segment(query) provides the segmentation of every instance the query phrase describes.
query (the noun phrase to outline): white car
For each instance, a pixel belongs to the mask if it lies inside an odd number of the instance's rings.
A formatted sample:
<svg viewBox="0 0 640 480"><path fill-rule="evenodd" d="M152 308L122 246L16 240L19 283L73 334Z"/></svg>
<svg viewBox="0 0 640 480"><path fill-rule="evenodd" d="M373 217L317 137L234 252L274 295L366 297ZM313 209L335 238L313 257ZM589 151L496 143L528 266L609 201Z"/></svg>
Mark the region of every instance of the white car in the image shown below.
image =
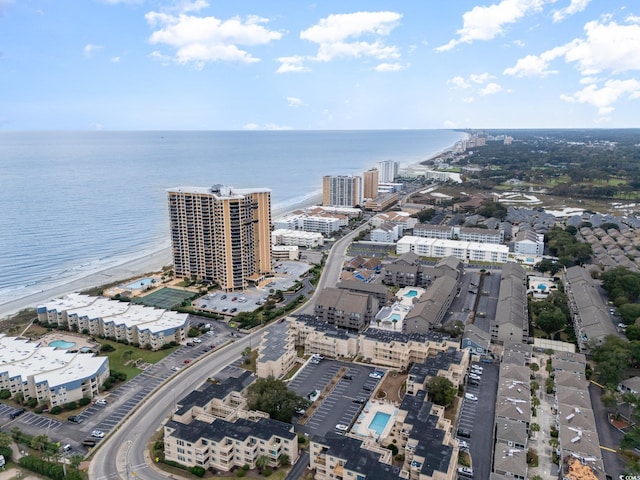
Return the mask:
<svg viewBox="0 0 640 480"><path fill-rule="evenodd" d="M458 473L459 475L471 478L473 477L473 469L469 467L459 467L458 469Z"/></svg>
<svg viewBox="0 0 640 480"><path fill-rule="evenodd" d="M475 380L481 380L481 376L477 374L473 373L471 373L470 375L469 373L469 378Z"/></svg>
<svg viewBox="0 0 640 480"><path fill-rule="evenodd" d="M472 365L471 368L472 370L476 370L480 372L483 372L483 367L482 367L478 365Z"/></svg>
<svg viewBox="0 0 640 480"><path fill-rule="evenodd" d="M91 436L97 438L103 438L105 433L99 430L95 430L91 432Z"/></svg>
<svg viewBox="0 0 640 480"><path fill-rule="evenodd" d="M459 440L459 445L460 449L469 449L469 443L463 440Z"/></svg>
<svg viewBox="0 0 640 480"><path fill-rule="evenodd" d="M470 393L465 393L465 399L472 401L477 401L478 399L479 398L475 395Z"/></svg>
<svg viewBox="0 0 640 480"><path fill-rule="evenodd" d="M201 343L202 341L201 339L197 338L193 338L193 340L192 341L197 344Z"/></svg>
<svg viewBox="0 0 640 480"><path fill-rule="evenodd" d="M337 429L335 430L341 431L343 432L348 430L348 426L344 424L337 424L335 428Z"/></svg>
<svg viewBox="0 0 640 480"><path fill-rule="evenodd" d="M97 400L96 400L95 404L103 406L107 404L107 401L105 399L101 398Z"/></svg>

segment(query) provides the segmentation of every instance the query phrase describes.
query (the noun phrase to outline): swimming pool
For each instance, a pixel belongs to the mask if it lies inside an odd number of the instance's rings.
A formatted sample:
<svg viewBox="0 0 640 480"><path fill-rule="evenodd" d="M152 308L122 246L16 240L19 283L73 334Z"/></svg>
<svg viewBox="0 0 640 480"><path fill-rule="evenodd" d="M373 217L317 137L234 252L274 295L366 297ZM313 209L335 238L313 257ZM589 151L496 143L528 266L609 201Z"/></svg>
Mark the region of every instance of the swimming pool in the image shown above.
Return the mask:
<svg viewBox="0 0 640 480"><path fill-rule="evenodd" d="M376 412L374 417L370 423L368 428L376 432L379 437L383 432L391 416L390 414L382 412Z"/></svg>
<svg viewBox="0 0 640 480"><path fill-rule="evenodd" d="M416 290L411 290L404 294L404 297L409 297L407 298L415 297L419 294L418 293Z"/></svg>
<svg viewBox="0 0 640 480"><path fill-rule="evenodd" d="M64 349L68 349L76 345L75 344L74 342L70 342L63 340L55 340L51 342L49 342L48 346L56 348Z"/></svg>
<svg viewBox="0 0 640 480"><path fill-rule="evenodd" d="M131 290L140 289L145 287L149 285L155 281L155 279L149 277L140 280L136 280L136 281L126 285L125 286L126 289Z"/></svg>
<svg viewBox="0 0 640 480"><path fill-rule="evenodd" d="M385 320L393 322L394 320L397 322L399 322L401 320L401 316L399 314L395 313L393 313L386 319Z"/></svg>

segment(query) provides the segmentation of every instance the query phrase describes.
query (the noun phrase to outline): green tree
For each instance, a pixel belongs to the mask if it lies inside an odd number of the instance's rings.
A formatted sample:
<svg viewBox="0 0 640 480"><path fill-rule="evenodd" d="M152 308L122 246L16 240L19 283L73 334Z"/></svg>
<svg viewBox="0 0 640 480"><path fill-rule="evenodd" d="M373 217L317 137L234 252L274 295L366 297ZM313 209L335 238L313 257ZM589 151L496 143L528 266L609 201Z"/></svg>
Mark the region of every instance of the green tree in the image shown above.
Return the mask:
<svg viewBox="0 0 640 480"><path fill-rule="evenodd" d="M600 382L612 388L616 388L622 377L622 374L629 364L631 356L629 342L614 335L608 335L604 340L601 345L591 348L592 357L596 363L596 367L595 371Z"/></svg>
<svg viewBox="0 0 640 480"><path fill-rule="evenodd" d="M248 403L249 409L262 411L268 413L273 419L288 423L290 423L292 417L298 409L306 409L310 403L307 399L301 397L291 390L289 390L283 381L270 377L266 378L260 378L253 383L248 389Z"/></svg>
<svg viewBox="0 0 640 480"><path fill-rule="evenodd" d="M281 466L287 466L291 464L291 461L289 455L282 453L278 458L278 464Z"/></svg>
<svg viewBox="0 0 640 480"><path fill-rule="evenodd" d="M448 406L456 395L457 390L450 380L444 377L438 376L433 376L427 383L427 389L430 400L439 405Z"/></svg>
<svg viewBox="0 0 640 480"><path fill-rule="evenodd" d="M13 441L11 436L9 434L2 432L0 432L0 448L9 448Z"/></svg>
<svg viewBox="0 0 640 480"><path fill-rule="evenodd" d="M260 455L256 460L256 466L260 472L261 471L269 464L269 457L265 455Z"/></svg>

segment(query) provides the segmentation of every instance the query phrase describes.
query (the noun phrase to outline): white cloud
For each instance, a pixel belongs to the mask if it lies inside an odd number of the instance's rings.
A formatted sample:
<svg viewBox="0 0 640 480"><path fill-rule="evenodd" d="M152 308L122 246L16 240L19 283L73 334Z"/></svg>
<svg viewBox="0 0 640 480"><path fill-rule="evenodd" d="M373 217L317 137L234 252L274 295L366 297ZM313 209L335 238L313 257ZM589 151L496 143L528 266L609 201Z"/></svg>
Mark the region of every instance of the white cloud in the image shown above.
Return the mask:
<svg viewBox="0 0 640 480"><path fill-rule="evenodd" d="M292 130L292 128L288 126L283 126L272 123L267 123L262 125L255 123L249 123L242 126L243 130L266 130L273 131Z"/></svg>
<svg viewBox="0 0 640 480"><path fill-rule="evenodd" d="M113 56L115 57L111 57L110 60L113 63L119 63L121 59L121 57L119 56Z"/></svg>
<svg viewBox="0 0 640 480"><path fill-rule="evenodd" d="M180 64L192 63L201 68L206 62L224 61L247 64L258 62L258 59L241 47L247 47L263 45L275 40L279 40L283 36L279 32L267 29L264 24L269 23L267 19L255 16L250 16L246 18L234 17L227 20L222 20L212 16L204 17L189 15L183 13L176 15L158 12L149 12L145 16L148 23L154 28L159 28L152 33L149 39L151 44L163 44L175 51L173 60ZM196 1L188 4L186 8L196 9L204 3Z"/></svg>
<svg viewBox="0 0 640 480"><path fill-rule="evenodd" d="M582 77L579 82L579 83L584 84L588 84L597 83L602 80L601 79L597 77L588 76L586 77Z"/></svg>
<svg viewBox="0 0 640 480"><path fill-rule="evenodd" d="M287 102L289 107L299 107L304 105L301 99L294 97L287 97Z"/></svg>
<svg viewBox="0 0 640 480"><path fill-rule="evenodd" d="M591 84L571 95L560 95L562 100L573 103L586 103L598 108L598 115L605 116L613 112L615 103L621 98L640 99L640 81L633 79L627 80L607 80L601 89L595 84Z"/></svg>
<svg viewBox="0 0 640 480"><path fill-rule="evenodd" d="M583 11L587 6L591 0L571 0L568 6L555 11L552 17L554 22L559 22L563 20L567 17Z"/></svg>
<svg viewBox="0 0 640 480"><path fill-rule="evenodd" d="M585 25L586 39L577 39L570 43L564 56L567 62L577 62L579 71L584 75L590 75L597 74L605 70L620 72L640 69L640 25L636 24L626 25L619 25L615 22L604 24L596 20L589 22Z"/></svg>
<svg viewBox="0 0 640 480"><path fill-rule="evenodd" d="M382 72L394 72L404 70L405 66L399 63L382 63L373 68L375 71Z"/></svg>
<svg viewBox="0 0 640 480"><path fill-rule="evenodd" d="M457 76L447 81L447 83L453 85L458 88L462 88L465 89L470 87L469 83L462 77L461 76Z"/></svg>
<svg viewBox="0 0 640 480"><path fill-rule="evenodd" d="M485 87L479 91L480 95L483 96L492 95L498 93L503 90L502 89L502 88L499 84L492 82L488 84Z"/></svg>
<svg viewBox="0 0 640 480"><path fill-rule="evenodd" d="M358 58L363 57L372 57L380 60L400 58L400 54L397 47L385 45L380 38L389 35L398 24L403 15L395 12L381 11L379 12L358 12L346 14L334 14L322 19L315 25L301 32L300 38L318 44L318 52L314 60L326 62L342 57ZM356 40L366 36L375 38L372 42Z"/></svg>
<svg viewBox="0 0 640 480"><path fill-rule="evenodd" d="M280 67L276 71L276 73L289 73L294 72L298 73L303 72L307 72L312 71L302 63L305 61L305 57L301 56L290 56L288 57L279 57L277 60L281 63Z"/></svg>
<svg viewBox="0 0 640 480"><path fill-rule="evenodd" d="M452 39L446 44L436 48L439 52L451 50L460 43L471 43L476 40L490 40L504 33L505 27L510 24L515 23L528 14L540 11L546 0L503 0L499 3L488 6L477 6L463 14L463 27L457 31L458 38Z"/></svg>
<svg viewBox="0 0 640 480"><path fill-rule="evenodd" d="M636 24L640 23L640 16L629 15L625 20L626 22L631 23L636 23Z"/></svg>
<svg viewBox="0 0 640 480"><path fill-rule="evenodd" d="M469 80L474 83L479 84L483 84L487 82L489 80L494 78L496 78L488 73L483 73L481 74L472 74L469 76Z"/></svg>
<svg viewBox="0 0 640 480"><path fill-rule="evenodd" d="M98 51L102 49L104 47L103 46L92 44L87 44L83 49L83 53L85 57L90 58L93 54L93 53Z"/></svg>
<svg viewBox="0 0 640 480"><path fill-rule="evenodd" d="M544 77L550 74L559 73L554 70L549 70L549 62L538 56L534 55L527 55L526 57L519 59L514 67L507 68L503 72L504 75L512 75L520 77L531 76L537 76Z"/></svg>

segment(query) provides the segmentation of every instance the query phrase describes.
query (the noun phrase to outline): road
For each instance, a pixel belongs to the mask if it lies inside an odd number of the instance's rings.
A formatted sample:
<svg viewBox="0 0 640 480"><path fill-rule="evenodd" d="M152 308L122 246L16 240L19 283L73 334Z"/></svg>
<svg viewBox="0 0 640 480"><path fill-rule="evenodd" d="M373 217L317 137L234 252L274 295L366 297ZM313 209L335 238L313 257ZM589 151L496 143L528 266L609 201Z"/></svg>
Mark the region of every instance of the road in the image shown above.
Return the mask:
<svg viewBox="0 0 640 480"><path fill-rule="evenodd" d="M240 358L242 350L251 344L256 345L263 332L259 331L239 339L233 343L194 362L168 381L134 410L129 417L104 440L92 459L89 471L89 478L101 480L122 478L126 479L134 477L145 480L155 480L175 478L149 467L153 460L149 458L147 449L149 440L161 427L175 405L176 399L180 399L228 365Z"/></svg>
<svg viewBox="0 0 640 480"><path fill-rule="evenodd" d="M330 250L323 269L322 274L317 285L314 293L309 300L301 307L293 313L304 314L313 314L314 310L315 301L317 297L324 288L333 287L339 282L343 263L348 257L346 253L348 247L352 241L361 231L369 226L368 221L348 234L337 240Z"/></svg>
<svg viewBox="0 0 640 480"><path fill-rule="evenodd" d="M156 470L150 466L155 460L148 457L148 446L150 438L159 430L175 405L175 400L183 397L228 365L240 358L243 349L251 345L257 345L263 333L262 329L235 341L221 350L213 352L193 363L178 375L174 376L149 397L103 441L91 461L89 472L89 478L100 480L123 478L128 479L132 477L145 480L158 480L176 477ZM346 251L353 238L363 229L368 227L368 223L364 223L353 231L336 241L329 253L315 292L305 304L293 313L313 313L314 302L320 291L328 286L335 286L339 280L343 262L347 258Z"/></svg>

